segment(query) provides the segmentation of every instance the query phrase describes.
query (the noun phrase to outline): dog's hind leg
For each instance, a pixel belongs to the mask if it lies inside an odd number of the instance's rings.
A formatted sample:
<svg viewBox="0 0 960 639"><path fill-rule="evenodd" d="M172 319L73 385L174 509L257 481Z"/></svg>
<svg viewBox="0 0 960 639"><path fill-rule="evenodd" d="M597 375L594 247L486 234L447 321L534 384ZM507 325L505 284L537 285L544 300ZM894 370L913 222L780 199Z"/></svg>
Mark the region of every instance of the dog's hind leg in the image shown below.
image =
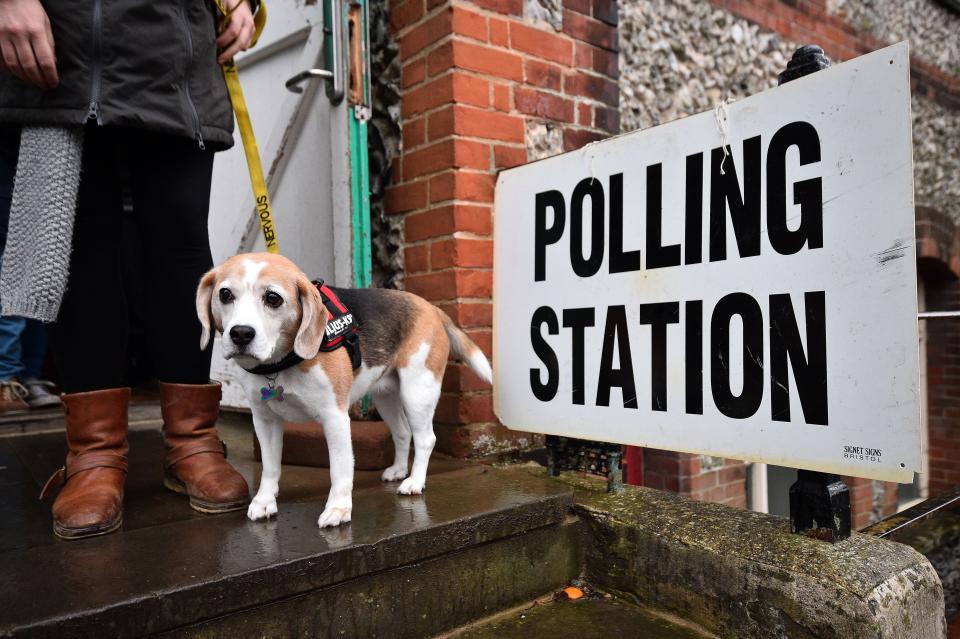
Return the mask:
<svg viewBox="0 0 960 639"><path fill-rule="evenodd" d="M408 473L409 450L411 438L411 430L404 413L398 391L391 391L373 395L373 402L380 415L388 425L395 446L395 456L393 464L382 472L382 480L387 482L404 479Z"/></svg>
<svg viewBox="0 0 960 639"><path fill-rule="evenodd" d="M412 435L414 450L414 459L409 477L402 482L397 492L401 494L421 494L424 488L428 464L436 439L433 429L433 418L441 390L441 383L436 373L426 366L426 359L430 349L428 344L424 343L420 350L413 356L407 366L399 370L400 384L399 392L404 413Z"/></svg>

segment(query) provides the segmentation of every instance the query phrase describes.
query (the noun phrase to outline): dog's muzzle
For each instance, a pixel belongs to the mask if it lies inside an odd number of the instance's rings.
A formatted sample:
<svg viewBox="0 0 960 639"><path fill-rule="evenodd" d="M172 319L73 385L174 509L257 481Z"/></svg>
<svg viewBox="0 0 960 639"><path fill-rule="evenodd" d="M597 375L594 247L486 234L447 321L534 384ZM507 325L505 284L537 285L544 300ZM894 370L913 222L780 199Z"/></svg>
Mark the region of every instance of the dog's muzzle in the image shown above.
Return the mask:
<svg viewBox="0 0 960 639"><path fill-rule="evenodd" d="M252 342L256 335L256 330L252 327L244 325L235 325L229 331L229 335L231 340L234 344L242 349Z"/></svg>

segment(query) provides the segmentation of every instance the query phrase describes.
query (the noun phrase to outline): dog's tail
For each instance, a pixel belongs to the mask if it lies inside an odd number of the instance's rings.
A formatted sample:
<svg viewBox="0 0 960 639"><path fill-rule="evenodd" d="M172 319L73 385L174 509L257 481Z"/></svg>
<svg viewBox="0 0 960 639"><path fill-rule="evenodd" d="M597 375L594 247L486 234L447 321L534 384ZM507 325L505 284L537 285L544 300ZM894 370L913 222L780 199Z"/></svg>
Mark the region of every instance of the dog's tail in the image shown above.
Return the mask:
<svg viewBox="0 0 960 639"><path fill-rule="evenodd" d="M459 357L480 377L488 383L492 383L492 370L489 362L480 348L451 320L447 314L437 309L441 318L453 352Z"/></svg>

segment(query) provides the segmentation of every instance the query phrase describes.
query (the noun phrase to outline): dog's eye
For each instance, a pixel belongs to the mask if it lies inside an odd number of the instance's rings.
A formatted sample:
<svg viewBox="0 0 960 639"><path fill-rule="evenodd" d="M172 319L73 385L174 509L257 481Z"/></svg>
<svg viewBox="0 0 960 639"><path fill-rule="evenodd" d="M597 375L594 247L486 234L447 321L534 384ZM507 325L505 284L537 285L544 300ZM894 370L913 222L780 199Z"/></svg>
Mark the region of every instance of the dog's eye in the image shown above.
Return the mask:
<svg viewBox="0 0 960 639"><path fill-rule="evenodd" d="M230 303L234 300L234 296L230 289L226 288L221 288L219 291L219 299L221 303L226 304Z"/></svg>
<svg viewBox="0 0 960 639"><path fill-rule="evenodd" d="M269 306L273 308L279 307L283 302L283 298L278 294L269 290L264 296L264 302Z"/></svg>

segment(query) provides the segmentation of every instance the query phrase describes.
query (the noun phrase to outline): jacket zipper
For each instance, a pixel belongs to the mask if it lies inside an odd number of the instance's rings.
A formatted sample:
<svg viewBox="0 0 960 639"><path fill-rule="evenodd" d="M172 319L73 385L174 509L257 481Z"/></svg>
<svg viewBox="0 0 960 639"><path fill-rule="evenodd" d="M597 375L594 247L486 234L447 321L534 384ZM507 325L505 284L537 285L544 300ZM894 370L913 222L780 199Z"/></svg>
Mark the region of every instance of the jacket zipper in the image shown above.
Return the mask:
<svg viewBox="0 0 960 639"><path fill-rule="evenodd" d="M91 93L91 98L87 118L89 120L93 120L100 124L100 115L99 111L100 105L102 73L102 0L94 0L93 13L93 59Z"/></svg>
<svg viewBox="0 0 960 639"><path fill-rule="evenodd" d="M192 66L193 58L193 48L192 39L183 2L181 0L180 7L180 13L183 24L187 47L187 65L184 78L184 90L193 120L195 131L195 135L200 149L204 150L205 146L200 126L199 116L192 98L189 87L190 77L190 70Z"/></svg>

